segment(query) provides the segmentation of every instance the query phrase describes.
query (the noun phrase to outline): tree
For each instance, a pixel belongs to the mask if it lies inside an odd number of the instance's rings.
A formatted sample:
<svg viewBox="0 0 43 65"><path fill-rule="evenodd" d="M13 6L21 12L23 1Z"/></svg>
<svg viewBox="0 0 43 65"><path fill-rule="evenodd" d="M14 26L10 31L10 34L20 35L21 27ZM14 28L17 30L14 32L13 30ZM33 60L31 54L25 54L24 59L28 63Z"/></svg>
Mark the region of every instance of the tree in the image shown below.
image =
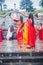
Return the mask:
<svg viewBox="0 0 43 65"><path fill-rule="evenodd" d="M43 7L43 0L40 0L39 5Z"/></svg>
<svg viewBox="0 0 43 65"><path fill-rule="evenodd" d="M2 12L2 3L6 2L4 1L6 0L0 0L0 4L1 10Z"/></svg>
<svg viewBox="0 0 43 65"><path fill-rule="evenodd" d="M20 9L24 9L29 12L30 11L34 11L35 10L32 5L34 3L30 0L21 0L20 5Z"/></svg>

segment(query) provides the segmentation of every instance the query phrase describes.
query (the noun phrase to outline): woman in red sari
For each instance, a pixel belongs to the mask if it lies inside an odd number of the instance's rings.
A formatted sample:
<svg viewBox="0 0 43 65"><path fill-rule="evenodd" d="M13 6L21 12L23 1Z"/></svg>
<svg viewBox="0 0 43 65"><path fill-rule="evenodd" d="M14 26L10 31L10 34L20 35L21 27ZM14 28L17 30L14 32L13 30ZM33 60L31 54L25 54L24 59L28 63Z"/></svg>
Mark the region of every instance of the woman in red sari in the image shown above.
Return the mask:
<svg viewBox="0 0 43 65"><path fill-rule="evenodd" d="M23 42L23 26L24 26L23 22L23 18L24 17L20 16L20 20L14 19L11 17L11 12L9 15L12 20L12 21L17 23L16 29L17 39L18 46L21 47L21 46Z"/></svg>
<svg viewBox="0 0 43 65"><path fill-rule="evenodd" d="M27 47L35 47L36 37L36 31L34 25L34 23L33 14L30 13L27 21L28 25L28 42Z"/></svg>
<svg viewBox="0 0 43 65"><path fill-rule="evenodd" d="M23 22L23 18L24 17L20 16L20 20L17 25L17 38L18 46L21 47L23 42L23 26L24 26Z"/></svg>
<svg viewBox="0 0 43 65"><path fill-rule="evenodd" d="M43 28L42 23L40 23L39 30L39 39L43 41Z"/></svg>

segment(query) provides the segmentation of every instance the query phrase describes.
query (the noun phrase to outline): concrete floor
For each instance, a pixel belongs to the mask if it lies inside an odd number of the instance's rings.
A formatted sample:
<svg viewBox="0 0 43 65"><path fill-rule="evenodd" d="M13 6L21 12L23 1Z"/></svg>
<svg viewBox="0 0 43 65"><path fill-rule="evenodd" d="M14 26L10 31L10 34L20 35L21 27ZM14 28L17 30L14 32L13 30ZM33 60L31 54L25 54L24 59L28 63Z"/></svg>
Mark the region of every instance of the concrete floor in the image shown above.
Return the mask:
<svg viewBox="0 0 43 65"><path fill-rule="evenodd" d="M35 49L27 49L26 46L24 46L21 48L18 47L18 45L17 40L12 40L8 41L6 40L2 40L4 41L0 43L0 53L3 52L26 52L37 51L37 52L42 51L43 53L43 41L41 41L38 39L37 38L36 45Z"/></svg>

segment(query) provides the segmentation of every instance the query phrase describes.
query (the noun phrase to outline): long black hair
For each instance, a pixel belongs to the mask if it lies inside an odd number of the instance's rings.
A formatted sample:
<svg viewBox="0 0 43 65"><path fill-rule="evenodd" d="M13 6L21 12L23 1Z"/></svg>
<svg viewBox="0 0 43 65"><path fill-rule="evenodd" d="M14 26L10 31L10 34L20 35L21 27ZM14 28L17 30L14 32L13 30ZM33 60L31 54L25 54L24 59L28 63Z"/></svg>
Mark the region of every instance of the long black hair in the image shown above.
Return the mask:
<svg viewBox="0 0 43 65"><path fill-rule="evenodd" d="M34 18L32 13L30 13L28 17L29 18L33 19L32 20L32 24L34 27Z"/></svg>
<svg viewBox="0 0 43 65"><path fill-rule="evenodd" d="M20 16L20 20L22 24L23 22L23 16Z"/></svg>

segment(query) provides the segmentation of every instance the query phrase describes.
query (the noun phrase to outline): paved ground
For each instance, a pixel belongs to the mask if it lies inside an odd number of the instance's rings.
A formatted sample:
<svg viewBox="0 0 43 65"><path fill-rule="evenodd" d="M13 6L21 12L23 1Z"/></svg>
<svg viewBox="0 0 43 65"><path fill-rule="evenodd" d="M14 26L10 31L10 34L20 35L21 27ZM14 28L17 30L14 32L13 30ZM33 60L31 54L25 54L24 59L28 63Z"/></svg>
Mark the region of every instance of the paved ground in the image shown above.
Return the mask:
<svg viewBox="0 0 43 65"><path fill-rule="evenodd" d="M36 44L36 48L34 49L28 49L24 46L21 48L18 47L18 45L17 40L9 41L5 40L4 39L2 43L0 43L0 53L3 52L29 52L33 51L36 52L34 51L40 52L38 51L43 51L43 41L41 41L38 39L37 38ZM9 64L5 63L1 63L0 65L43 65L43 63L7 63Z"/></svg>
<svg viewBox="0 0 43 65"><path fill-rule="evenodd" d="M38 39L37 38L36 44L36 48L34 49L27 49L26 46L24 46L21 48L18 47L18 45L17 40L10 41L4 40L2 41L4 42L0 43L0 52L28 52L35 51L40 52L38 51L43 51L43 41L41 41Z"/></svg>

